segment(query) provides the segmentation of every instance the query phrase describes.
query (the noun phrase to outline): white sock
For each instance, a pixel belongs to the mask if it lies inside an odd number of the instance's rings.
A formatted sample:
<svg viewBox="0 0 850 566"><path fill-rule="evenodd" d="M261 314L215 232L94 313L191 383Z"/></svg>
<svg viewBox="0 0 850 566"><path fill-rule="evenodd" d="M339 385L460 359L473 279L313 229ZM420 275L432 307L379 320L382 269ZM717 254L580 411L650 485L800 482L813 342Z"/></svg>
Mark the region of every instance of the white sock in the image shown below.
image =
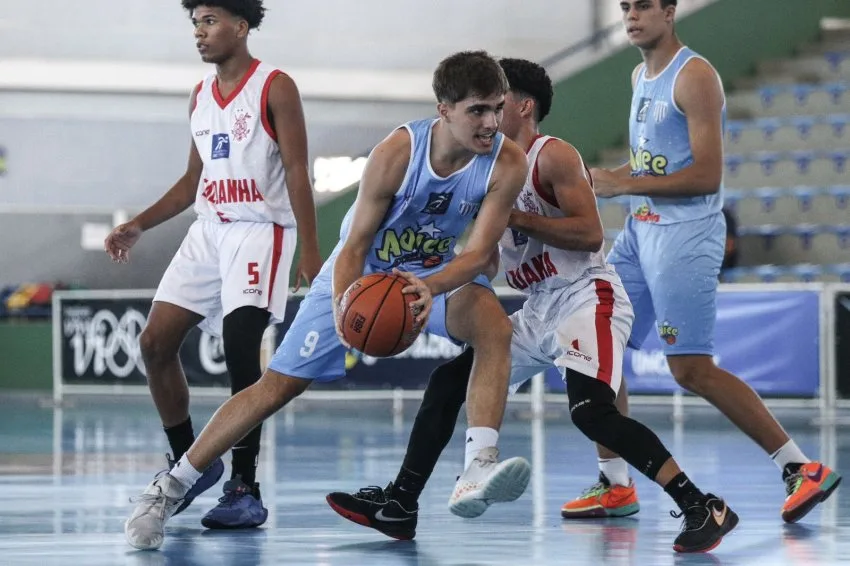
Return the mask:
<svg viewBox="0 0 850 566"><path fill-rule="evenodd" d="M630 481L627 462L621 457L609 459L598 458L598 465L600 470L606 477L612 485L617 485L628 486Z"/></svg>
<svg viewBox="0 0 850 566"><path fill-rule="evenodd" d="M785 466L790 463L796 463L803 464L811 462L803 453L794 441L790 439L782 447L771 455L771 459L775 462L780 471L784 471Z"/></svg>
<svg viewBox="0 0 850 566"><path fill-rule="evenodd" d="M204 473L197 471L189 461L185 453L170 471L169 474L180 483L185 486L187 490L191 488Z"/></svg>
<svg viewBox="0 0 850 566"><path fill-rule="evenodd" d="M466 436L466 441L464 471L468 468L481 449L497 446L499 432L495 429L484 427L472 427L467 429Z"/></svg>

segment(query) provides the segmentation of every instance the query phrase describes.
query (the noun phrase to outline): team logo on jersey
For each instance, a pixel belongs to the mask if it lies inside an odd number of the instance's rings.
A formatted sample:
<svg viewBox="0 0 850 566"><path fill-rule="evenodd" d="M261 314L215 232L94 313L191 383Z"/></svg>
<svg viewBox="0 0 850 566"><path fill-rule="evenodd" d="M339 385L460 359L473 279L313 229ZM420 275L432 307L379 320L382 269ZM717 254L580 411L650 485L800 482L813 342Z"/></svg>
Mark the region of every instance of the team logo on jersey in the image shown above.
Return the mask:
<svg viewBox="0 0 850 566"><path fill-rule="evenodd" d="M666 118L668 114L669 108L669 104L665 101L659 101L661 102L656 102L653 108L653 112L654 120L656 124L663 122Z"/></svg>
<svg viewBox="0 0 850 566"><path fill-rule="evenodd" d="M663 176L667 174L666 168L669 162L668 158L662 154L654 155L650 152L640 147L635 150L630 149L630 165L632 174L637 176L646 175Z"/></svg>
<svg viewBox="0 0 850 566"><path fill-rule="evenodd" d="M510 228L512 234L514 245L518 247L527 244L529 238L524 234L512 228Z"/></svg>
<svg viewBox="0 0 850 566"><path fill-rule="evenodd" d="M679 328L671 326L670 322L665 320L660 326L659 331L660 336L668 345L672 345L676 343L679 332Z"/></svg>
<svg viewBox="0 0 850 566"><path fill-rule="evenodd" d="M638 104L636 115L636 122L642 123L646 121L647 115L652 102L651 98L642 97Z"/></svg>
<svg viewBox="0 0 850 566"><path fill-rule="evenodd" d="M431 268L443 263L447 257L453 250L454 236L441 237L442 230L438 228L432 222L423 226L407 227L399 231L388 229L383 232L380 248L376 248L376 254L379 260L391 264L390 267L396 267L402 264L418 264L425 268Z"/></svg>
<svg viewBox="0 0 850 566"><path fill-rule="evenodd" d="M656 223L660 221L660 215L656 213L653 213L651 209L648 204L641 204L635 211L632 215L635 220L643 222Z"/></svg>
<svg viewBox="0 0 850 566"><path fill-rule="evenodd" d="M251 130L248 126L248 120L253 117L248 113L241 109L238 109L236 113L236 117L233 128L231 132L236 142L240 142L246 139Z"/></svg>
<svg viewBox="0 0 850 566"><path fill-rule="evenodd" d="M527 212L539 215L540 211L537 199L531 192L527 190L523 190L520 194L519 198L524 208Z"/></svg>
<svg viewBox="0 0 850 566"><path fill-rule="evenodd" d="M421 212L426 214L437 215L441 215L447 212L453 197L453 193L430 193L429 198L427 203Z"/></svg>
<svg viewBox="0 0 850 566"><path fill-rule="evenodd" d="M220 133L216 134L213 134L212 141L212 148L211 157L213 160L218 159L225 159L229 158L230 142L229 135L225 133Z"/></svg>
<svg viewBox="0 0 850 566"><path fill-rule="evenodd" d="M476 203L462 200L459 205L459 213L463 216L467 216L471 214L473 217L477 216L478 212L480 208L480 203Z"/></svg>

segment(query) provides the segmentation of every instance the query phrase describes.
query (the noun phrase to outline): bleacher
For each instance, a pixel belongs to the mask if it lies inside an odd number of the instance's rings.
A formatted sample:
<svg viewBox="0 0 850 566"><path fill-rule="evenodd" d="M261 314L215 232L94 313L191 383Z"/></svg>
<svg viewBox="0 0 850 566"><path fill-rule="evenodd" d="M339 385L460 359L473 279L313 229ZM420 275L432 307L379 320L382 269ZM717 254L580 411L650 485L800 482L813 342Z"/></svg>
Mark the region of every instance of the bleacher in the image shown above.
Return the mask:
<svg viewBox="0 0 850 566"><path fill-rule="evenodd" d="M727 121L724 161L725 205L738 219L739 266L724 273L724 282L850 282L850 30L825 30L820 43L802 48L795 58L761 63L755 76L739 80L727 94ZM629 211L626 199L599 199L600 211L609 244L620 230ZM603 166L618 166L628 154L626 148L604 151Z"/></svg>

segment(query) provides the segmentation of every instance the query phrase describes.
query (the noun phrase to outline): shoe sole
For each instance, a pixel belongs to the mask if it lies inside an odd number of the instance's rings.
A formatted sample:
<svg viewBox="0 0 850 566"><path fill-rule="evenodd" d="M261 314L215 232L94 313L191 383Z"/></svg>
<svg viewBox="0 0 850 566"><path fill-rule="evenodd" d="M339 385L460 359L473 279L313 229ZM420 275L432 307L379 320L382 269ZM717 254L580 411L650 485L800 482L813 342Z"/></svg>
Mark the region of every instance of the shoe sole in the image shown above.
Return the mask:
<svg viewBox="0 0 850 566"><path fill-rule="evenodd" d="M398 540L412 540L415 536L415 531L405 530L395 530L391 528L385 528L379 523L375 523L366 516L361 514L352 512L338 505L332 500L330 496L326 496L326 501L331 508L338 514L344 518L357 524L376 530L389 537Z"/></svg>
<svg viewBox="0 0 850 566"><path fill-rule="evenodd" d="M689 548L674 544L673 547L674 551L681 553L704 553L709 552L717 547L722 542L723 538L733 530L739 524L739 517L733 511L729 510L726 521L720 532L718 538L706 546L700 547L691 547Z"/></svg>
<svg viewBox="0 0 850 566"><path fill-rule="evenodd" d="M530 480L531 474L530 464L524 458L514 457L501 463L500 469L487 479L483 486L478 491L466 497L462 497L450 504L449 509L453 514L465 518L474 518L483 514L492 503L513 501L519 498L524 492Z"/></svg>
<svg viewBox="0 0 850 566"><path fill-rule="evenodd" d="M246 523L233 525L224 523L204 517L201 522L204 527L215 530L227 530L246 529L257 528L266 522L268 515L268 511L264 508L264 512L261 521L254 523Z"/></svg>
<svg viewBox="0 0 850 566"><path fill-rule="evenodd" d="M842 478L836 472L831 472L821 485L818 492L811 497L794 508L787 511L783 511L782 518L786 523L794 523L802 519L820 503L829 498L841 482Z"/></svg>
<svg viewBox="0 0 850 566"><path fill-rule="evenodd" d="M563 519L614 518L627 517L638 513L640 509L639 502L635 503L614 508L607 508L600 506L575 511L567 510L562 508L561 513Z"/></svg>

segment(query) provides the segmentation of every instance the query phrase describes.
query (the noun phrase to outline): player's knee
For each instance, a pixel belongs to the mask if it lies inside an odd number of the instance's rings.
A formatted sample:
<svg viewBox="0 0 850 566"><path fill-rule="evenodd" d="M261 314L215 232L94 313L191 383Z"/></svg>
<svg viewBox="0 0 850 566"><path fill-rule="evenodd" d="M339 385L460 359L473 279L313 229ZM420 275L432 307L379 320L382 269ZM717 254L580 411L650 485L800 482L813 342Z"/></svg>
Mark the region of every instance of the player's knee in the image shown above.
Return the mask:
<svg viewBox="0 0 850 566"><path fill-rule="evenodd" d="M612 419L617 419L620 415L614 404L615 393L607 384L598 380L571 370L567 370L567 381L570 413L571 419L577 428L587 437L595 442L601 443L607 446L611 443L608 435L614 428Z"/></svg>
<svg viewBox="0 0 850 566"><path fill-rule="evenodd" d="M668 364L677 384L686 390L697 393L708 384L706 383L712 376L713 361L710 356L678 356L668 358Z"/></svg>
<svg viewBox="0 0 850 566"><path fill-rule="evenodd" d="M157 374L156 369L176 359L179 351L179 346L170 343L155 329L150 327L146 327L139 336L139 346L143 360L147 369L152 371L147 372L149 376Z"/></svg>
<svg viewBox="0 0 850 566"><path fill-rule="evenodd" d="M513 329L511 321L503 312L499 315L495 315L487 318L486 324L482 324L476 333L474 342L472 346L477 349L482 350L486 349L491 351L495 350L509 352Z"/></svg>
<svg viewBox="0 0 850 566"><path fill-rule="evenodd" d="M294 399L302 394L310 385L313 381L293 377L280 374L271 370L267 370L261 377L254 386L260 388L263 395L259 396L266 405L265 409L268 414L272 414Z"/></svg>

